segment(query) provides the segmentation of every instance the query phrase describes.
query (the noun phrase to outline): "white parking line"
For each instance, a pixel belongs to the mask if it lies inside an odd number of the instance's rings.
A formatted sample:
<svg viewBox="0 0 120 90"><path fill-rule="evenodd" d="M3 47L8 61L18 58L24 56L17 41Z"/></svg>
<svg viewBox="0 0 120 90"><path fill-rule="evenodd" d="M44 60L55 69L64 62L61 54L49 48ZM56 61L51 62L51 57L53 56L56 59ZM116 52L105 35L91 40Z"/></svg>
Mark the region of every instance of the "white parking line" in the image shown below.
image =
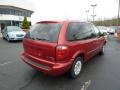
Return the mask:
<svg viewBox="0 0 120 90"><path fill-rule="evenodd" d="M7 61L9 62L5 62L1 64L0 65L0 66L4 66L14 62L10 61Z"/></svg>
<svg viewBox="0 0 120 90"><path fill-rule="evenodd" d="M88 80L86 83L85 81L81 89L79 90L87 90L87 89L90 85L91 84L91 80Z"/></svg>

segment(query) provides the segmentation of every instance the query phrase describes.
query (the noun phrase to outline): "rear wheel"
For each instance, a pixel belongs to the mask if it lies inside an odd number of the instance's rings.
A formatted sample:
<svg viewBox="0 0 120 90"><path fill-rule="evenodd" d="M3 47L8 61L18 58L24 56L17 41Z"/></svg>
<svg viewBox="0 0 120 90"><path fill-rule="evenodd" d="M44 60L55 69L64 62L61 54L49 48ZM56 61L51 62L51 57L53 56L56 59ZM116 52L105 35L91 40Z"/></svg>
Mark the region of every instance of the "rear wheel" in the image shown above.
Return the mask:
<svg viewBox="0 0 120 90"><path fill-rule="evenodd" d="M76 78L80 75L82 69L83 61L82 57L77 57L73 63L69 73L70 77L75 79Z"/></svg>
<svg viewBox="0 0 120 90"><path fill-rule="evenodd" d="M105 51L105 44L102 48L102 49L99 53L99 55L103 55Z"/></svg>

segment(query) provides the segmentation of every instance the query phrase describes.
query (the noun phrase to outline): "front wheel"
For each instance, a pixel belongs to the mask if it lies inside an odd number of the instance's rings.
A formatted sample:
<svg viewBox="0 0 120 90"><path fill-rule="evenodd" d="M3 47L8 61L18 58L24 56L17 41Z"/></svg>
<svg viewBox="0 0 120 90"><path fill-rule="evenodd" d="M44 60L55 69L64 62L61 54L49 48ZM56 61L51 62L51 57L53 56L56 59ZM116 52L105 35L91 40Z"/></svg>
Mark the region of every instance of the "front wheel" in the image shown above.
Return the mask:
<svg viewBox="0 0 120 90"><path fill-rule="evenodd" d="M82 57L77 57L73 63L69 73L70 77L75 79L76 78L80 75L82 69L83 61Z"/></svg>
<svg viewBox="0 0 120 90"><path fill-rule="evenodd" d="M2 34L2 38L5 39L5 38Z"/></svg>
<svg viewBox="0 0 120 90"><path fill-rule="evenodd" d="M8 35L7 34L7 38L6 36L8 42L10 42L10 39Z"/></svg>

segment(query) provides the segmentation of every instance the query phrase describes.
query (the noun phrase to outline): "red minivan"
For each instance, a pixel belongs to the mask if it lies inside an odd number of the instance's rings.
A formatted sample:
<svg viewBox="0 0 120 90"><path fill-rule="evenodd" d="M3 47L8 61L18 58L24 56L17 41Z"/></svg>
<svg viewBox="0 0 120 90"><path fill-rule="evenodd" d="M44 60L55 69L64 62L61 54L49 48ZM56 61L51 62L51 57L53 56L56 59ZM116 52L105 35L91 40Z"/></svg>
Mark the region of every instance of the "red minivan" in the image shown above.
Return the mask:
<svg viewBox="0 0 120 90"><path fill-rule="evenodd" d="M23 41L24 52L21 55L22 60L32 67L38 70L47 74L55 76L67 73L68 72L71 77L74 78L78 77L82 69L83 63L87 61L92 57L98 53L102 55L104 52L104 47L106 43L106 39L104 37L99 31L92 23L88 22L68 21L63 21L59 22L55 21L41 21L32 26L30 30L26 35Z"/></svg>

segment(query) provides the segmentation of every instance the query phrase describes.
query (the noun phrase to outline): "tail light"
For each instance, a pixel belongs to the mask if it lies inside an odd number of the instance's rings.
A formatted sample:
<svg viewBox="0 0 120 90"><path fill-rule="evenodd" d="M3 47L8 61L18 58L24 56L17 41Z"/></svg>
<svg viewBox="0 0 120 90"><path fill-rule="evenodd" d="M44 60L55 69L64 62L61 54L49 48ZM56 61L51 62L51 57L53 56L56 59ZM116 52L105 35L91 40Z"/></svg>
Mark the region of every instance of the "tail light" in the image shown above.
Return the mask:
<svg viewBox="0 0 120 90"><path fill-rule="evenodd" d="M63 58L65 58L67 56L68 52L68 47L64 45L60 45L56 47L56 57L60 59Z"/></svg>

